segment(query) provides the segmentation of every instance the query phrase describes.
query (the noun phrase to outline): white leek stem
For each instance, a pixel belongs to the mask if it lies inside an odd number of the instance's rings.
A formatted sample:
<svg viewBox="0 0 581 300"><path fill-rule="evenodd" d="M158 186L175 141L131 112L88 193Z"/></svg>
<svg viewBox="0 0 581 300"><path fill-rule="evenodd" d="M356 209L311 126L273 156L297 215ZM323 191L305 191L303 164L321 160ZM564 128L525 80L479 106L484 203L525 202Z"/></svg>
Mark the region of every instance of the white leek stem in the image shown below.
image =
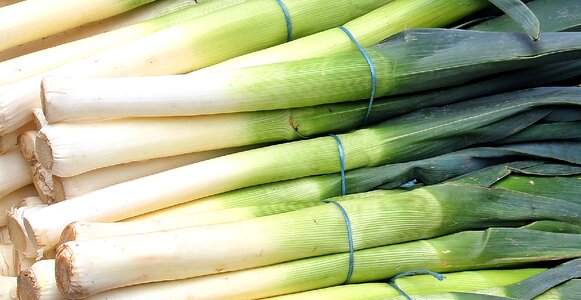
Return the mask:
<svg viewBox="0 0 581 300"><path fill-rule="evenodd" d="M35 130L29 130L19 135L17 140L19 151L21 155L26 161L30 162L37 161L37 157L35 148L37 131Z"/></svg>
<svg viewBox="0 0 581 300"><path fill-rule="evenodd" d="M47 204L47 203L43 201L40 197L32 196L33 197L29 197L23 198L17 206L17 208L22 207L32 207L40 205Z"/></svg>
<svg viewBox="0 0 581 300"><path fill-rule="evenodd" d="M35 187L31 184L19 189L5 196L0 198L0 227L5 226L7 223L6 217L6 213L10 211L13 207L17 207L22 200L27 197L38 196Z"/></svg>
<svg viewBox="0 0 581 300"><path fill-rule="evenodd" d="M61 295L56 286L55 273L55 263L54 259L36 261L29 269L19 274L18 279L17 293L20 300L56 300L65 299Z"/></svg>
<svg viewBox="0 0 581 300"><path fill-rule="evenodd" d="M201 161L233 153L249 149L250 147L232 148L186 154L175 156L165 157L143 161L128 163L94 170L71 177L53 177L54 199L56 202L75 197L80 196L93 191L127 181L143 177L168 170Z"/></svg>
<svg viewBox="0 0 581 300"><path fill-rule="evenodd" d="M199 213L175 215L167 218L152 218L147 216L148 214L141 215L141 221L118 222L114 223L84 222L74 222L70 224L64 229L59 242L61 244L71 241L78 241L99 239L132 234L148 233L205 225L220 224L250 219L263 216L286 212L312 206L322 204L322 202L317 201L309 203L289 203L285 205L268 205L260 207L242 207Z"/></svg>
<svg viewBox="0 0 581 300"><path fill-rule="evenodd" d="M16 269L14 265L14 249L13 245L7 244L0 244L0 276L17 276Z"/></svg>
<svg viewBox="0 0 581 300"><path fill-rule="evenodd" d="M262 132L270 129L261 127L262 123L258 121L261 115L245 114L224 114L190 117L148 118L111 120L92 123L60 123L44 126L37 136L36 148L41 164L56 176L69 177L100 168L131 162L178 155L189 153L270 142L268 134ZM284 110L279 113L263 115L265 119L282 119L281 124L288 124L289 112ZM288 131L289 139L295 134L290 128L274 128L270 130Z"/></svg>
<svg viewBox="0 0 581 300"><path fill-rule="evenodd" d="M43 127L48 124L48 123L41 108L36 108L34 109L33 110L33 122L36 126L37 131L41 130L42 128Z"/></svg>
<svg viewBox="0 0 581 300"><path fill-rule="evenodd" d="M10 240L9 231L7 226L0 226L0 244L12 244L12 241Z"/></svg>
<svg viewBox="0 0 581 300"><path fill-rule="evenodd" d="M36 40L2 51L0 51L0 62L34 52L93 36L145 21L156 17L182 8L187 6L197 4L192 0L158 0L126 12L116 16L86 24Z"/></svg>
<svg viewBox="0 0 581 300"><path fill-rule="evenodd" d="M17 285L17 279L16 277L8 276L0 276L0 299L7 300L17 299L16 293Z"/></svg>
<svg viewBox="0 0 581 300"><path fill-rule="evenodd" d="M45 203L40 205L19 207L10 211L7 215L7 224L12 242L13 242L14 248L29 258L34 258L41 257L42 254L33 242L27 235L26 230L23 224L23 217L27 214L36 210L46 207Z"/></svg>
<svg viewBox="0 0 581 300"><path fill-rule="evenodd" d="M3 197L16 190L31 183L32 183L32 176L28 162L24 160L17 150L14 149L6 153L0 155L0 197Z"/></svg>
<svg viewBox="0 0 581 300"><path fill-rule="evenodd" d="M0 8L0 38L4 42L0 46L0 51L59 32L98 20L104 19L124 12L154 0L127 1L119 0L86 1L66 0L55 0L51 1L37 0L27 0L8 6Z"/></svg>
<svg viewBox="0 0 581 300"><path fill-rule="evenodd" d="M26 131L34 129L35 125L31 122L30 122L25 125L12 132L8 133L4 135L0 136L0 154L2 154L16 147L17 143L18 136Z"/></svg>

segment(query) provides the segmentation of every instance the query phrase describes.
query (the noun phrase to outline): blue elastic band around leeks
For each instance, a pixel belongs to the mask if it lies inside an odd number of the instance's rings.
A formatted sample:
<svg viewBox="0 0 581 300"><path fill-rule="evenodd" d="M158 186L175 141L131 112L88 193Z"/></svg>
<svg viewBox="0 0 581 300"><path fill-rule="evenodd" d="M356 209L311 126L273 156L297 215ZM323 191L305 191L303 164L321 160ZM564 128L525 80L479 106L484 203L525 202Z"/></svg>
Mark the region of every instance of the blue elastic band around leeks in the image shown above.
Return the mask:
<svg viewBox="0 0 581 300"><path fill-rule="evenodd" d="M283 0L277 0L277 2L280 6L282 9L286 21L287 29L287 42L291 41L292 39L292 25L289 13L286 7L282 1Z"/></svg>
<svg viewBox="0 0 581 300"><path fill-rule="evenodd" d="M396 275L390 279L388 280L388 284L392 286L395 289L403 296L408 300L412 300L412 298L399 287L395 282L395 280L403 277L415 275L430 275L434 277L440 281L444 280L446 278L444 276L438 273L427 270L415 270L411 271L403 272L401 273Z"/></svg>
<svg viewBox="0 0 581 300"><path fill-rule="evenodd" d="M336 140L339 152L340 164L341 184L341 196L347 195L346 194L346 187L345 166L345 156L343 146L341 141L338 136L334 135L335 134L330 134L330 136L331 136Z"/></svg>
<svg viewBox="0 0 581 300"><path fill-rule="evenodd" d="M340 210L344 218L347 227L347 231L349 244L349 268L348 273L346 279L343 284L349 284L350 281L353 273L354 265L354 244L352 236L352 230L350 221L346 211L345 210L339 203L331 200L323 200L323 202L330 203L336 205Z"/></svg>
<svg viewBox="0 0 581 300"><path fill-rule="evenodd" d="M371 112L374 99L376 95L376 70L372 61L370 57L363 47L362 47L351 33L347 29L342 26L337 27L342 30L351 40L363 55L368 63L370 69L371 77L372 88L369 102L367 111L362 123L364 126L367 122Z"/></svg>

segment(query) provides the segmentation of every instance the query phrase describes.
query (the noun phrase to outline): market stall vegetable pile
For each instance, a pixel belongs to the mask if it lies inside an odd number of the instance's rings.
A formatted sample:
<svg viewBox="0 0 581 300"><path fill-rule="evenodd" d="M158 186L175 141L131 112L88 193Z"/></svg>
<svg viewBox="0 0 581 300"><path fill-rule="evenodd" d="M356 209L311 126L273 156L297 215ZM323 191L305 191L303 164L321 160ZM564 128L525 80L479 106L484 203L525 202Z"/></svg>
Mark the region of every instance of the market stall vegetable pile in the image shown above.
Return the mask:
<svg viewBox="0 0 581 300"><path fill-rule="evenodd" d="M365 0L226 0L72 1L11 0L0 2L0 299L572 299L581 296L581 4L576 0Z"/></svg>

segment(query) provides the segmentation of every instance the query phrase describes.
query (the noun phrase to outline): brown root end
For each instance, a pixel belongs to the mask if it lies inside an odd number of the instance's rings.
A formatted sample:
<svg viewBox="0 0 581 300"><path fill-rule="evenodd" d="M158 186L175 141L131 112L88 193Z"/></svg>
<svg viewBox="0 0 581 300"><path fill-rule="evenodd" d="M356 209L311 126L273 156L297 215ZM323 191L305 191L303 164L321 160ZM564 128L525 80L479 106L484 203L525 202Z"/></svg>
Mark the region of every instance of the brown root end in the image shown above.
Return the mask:
<svg viewBox="0 0 581 300"><path fill-rule="evenodd" d="M25 300L29 300L29 299L33 300L40 299L41 295L40 294L40 286L36 277L32 270L28 268L28 270L23 271L18 275L17 280L17 295L18 299Z"/></svg>
<svg viewBox="0 0 581 300"><path fill-rule="evenodd" d="M49 141L47 137L43 131L38 131L37 136L35 148L38 161L40 162L42 166L52 173L53 161L53 151Z"/></svg>
<svg viewBox="0 0 581 300"><path fill-rule="evenodd" d="M55 271L57 288L61 292L63 296L69 299L81 299L90 296L90 293L82 287L75 284L75 274L73 270L74 258L73 249L74 245L66 244L62 244L57 250L55 261Z"/></svg>
<svg viewBox="0 0 581 300"><path fill-rule="evenodd" d="M75 226L77 222L73 222L66 226L63 230L61 234L59 242L57 245L57 247L67 242L76 240L77 233L76 226Z"/></svg>

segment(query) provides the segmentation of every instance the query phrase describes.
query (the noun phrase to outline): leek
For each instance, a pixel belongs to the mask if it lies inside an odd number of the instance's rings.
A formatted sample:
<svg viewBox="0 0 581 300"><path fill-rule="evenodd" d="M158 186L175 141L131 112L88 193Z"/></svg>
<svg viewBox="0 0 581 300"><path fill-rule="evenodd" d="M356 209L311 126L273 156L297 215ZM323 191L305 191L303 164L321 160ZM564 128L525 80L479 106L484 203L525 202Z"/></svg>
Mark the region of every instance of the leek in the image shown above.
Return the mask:
<svg viewBox="0 0 581 300"><path fill-rule="evenodd" d="M153 1L154 0L133 0L129 1L119 0L112 0L95 2L91 2L68 0L61 0L48 2L40 0L28 0L4 7L0 8L0 36L3 42L0 47L0 51L62 31L84 24L116 15ZM63 18L64 14L69 17Z"/></svg>
<svg viewBox="0 0 581 300"><path fill-rule="evenodd" d="M17 291L18 299L26 300L31 299L64 299L60 294L57 288L54 278L54 259L49 259L45 260L41 260L33 264L29 269L22 272L18 275L18 280Z"/></svg>
<svg viewBox="0 0 581 300"><path fill-rule="evenodd" d="M30 82L37 84L42 76L47 76L46 72L65 64L94 55L119 45L139 39L147 35L184 22L192 20L230 6L249 1L247 0L219 0L215 1L205 1L201 4L177 10L167 14L163 14L153 19L100 34L35 52L0 63L0 83L4 84L13 82L41 74Z"/></svg>
<svg viewBox="0 0 581 300"><path fill-rule="evenodd" d="M150 175L178 167L209 159L253 148L251 147L245 147L243 148L232 148L201 152L191 153L168 157L122 164L98 169L70 177L52 177L53 183L54 200L58 202L70 198L78 196L109 186L134 179Z"/></svg>
<svg viewBox="0 0 581 300"><path fill-rule="evenodd" d="M320 205L321 201L312 201L310 202L291 202L283 204L268 205L253 207L242 207L202 213L186 214L175 215L170 218L154 218L148 217L144 220L143 214L140 221L119 222L113 223L83 222L74 222L68 225L62 232L59 245L71 241L78 241L99 239L134 234L146 233L177 229L203 225L220 224L244 220L291 211L313 206Z"/></svg>
<svg viewBox="0 0 581 300"><path fill-rule="evenodd" d="M57 283L61 291L67 297L77 298L124 286L150 282L185 278L258 267L304 258L343 252L347 251L345 220L334 205L323 205L290 212L238 222L108 238L109 239L67 242L58 248L56 257ZM550 219L577 223L581 205L554 199L547 202L545 198L504 190L448 184L428 187L400 194L378 191L341 197L341 204L349 215L354 239L354 249L358 250L438 236L469 229L486 228L490 226L519 224L525 221ZM157 241L147 247L142 246L148 241ZM156 258L144 261L143 257ZM121 275L119 269L125 270Z"/></svg>
<svg viewBox="0 0 581 300"><path fill-rule="evenodd" d="M143 22L185 7L196 4L196 2L189 0L157 0L141 6L121 14L102 20L96 21L86 24L36 40L2 51L0 51L0 62L27 54L85 38L118 29L127 26Z"/></svg>
<svg viewBox="0 0 581 300"><path fill-rule="evenodd" d="M245 187L284 180L339 172L339 160L336 141L331 137L319 138L276 145L236 153L173 169L108 187L52 205L29 215L25 220L29 236L35 239L38 246L49 249L56 244L63 228L73 221L115 221L207 196ZM424 109L377 125L340 135L345 152L347 170L424 158L466 147L476 143L482 143L503 138L531 125L551 112L550 105L580 105L581 88L541 88L467 101L438 108ZM37 148L37 153L47 153L51 150Z"/></svg>
<svg viewBox="0 0 581 300"><path fill-rule="evenodd" d="M193 75L110 78L45 78L42 85L43 93L42 108L49 123L64 121L122 117L194 115L277 109L343 102L369 98L371 87L369 66L359 51L330 56ZM555 61L578 58L581 54L581 33L545 33L542 41L534 42L518 33L496 33L466 31L447 29L416 29L401 33L376 46L367 49L377 72L377 97L422 91L460 84L489 75ZM488 47L491 42L499 46L493 49Z"/></svg>
<svg viewBox="0 0 581 300"><path fill-rule="evenodd" d="M493 228L485 231L469 231L437 238L362 250L355 252L355 266L351 283L369 282L386 279L404 271L420 269L427 269L437 272L450 272L505 267L547 260L572 258L581 256L581 235L557 233L521 229ZM145 284L108 291L94 296L88 299L157 299L164 297L175 299L256 299L322 288L342 284L347 275L349 256L348 252L305 259L258 268L181 280ZM91 268L92 272L101 268ZM118 271L114 276L124 273Z"/></svg>

